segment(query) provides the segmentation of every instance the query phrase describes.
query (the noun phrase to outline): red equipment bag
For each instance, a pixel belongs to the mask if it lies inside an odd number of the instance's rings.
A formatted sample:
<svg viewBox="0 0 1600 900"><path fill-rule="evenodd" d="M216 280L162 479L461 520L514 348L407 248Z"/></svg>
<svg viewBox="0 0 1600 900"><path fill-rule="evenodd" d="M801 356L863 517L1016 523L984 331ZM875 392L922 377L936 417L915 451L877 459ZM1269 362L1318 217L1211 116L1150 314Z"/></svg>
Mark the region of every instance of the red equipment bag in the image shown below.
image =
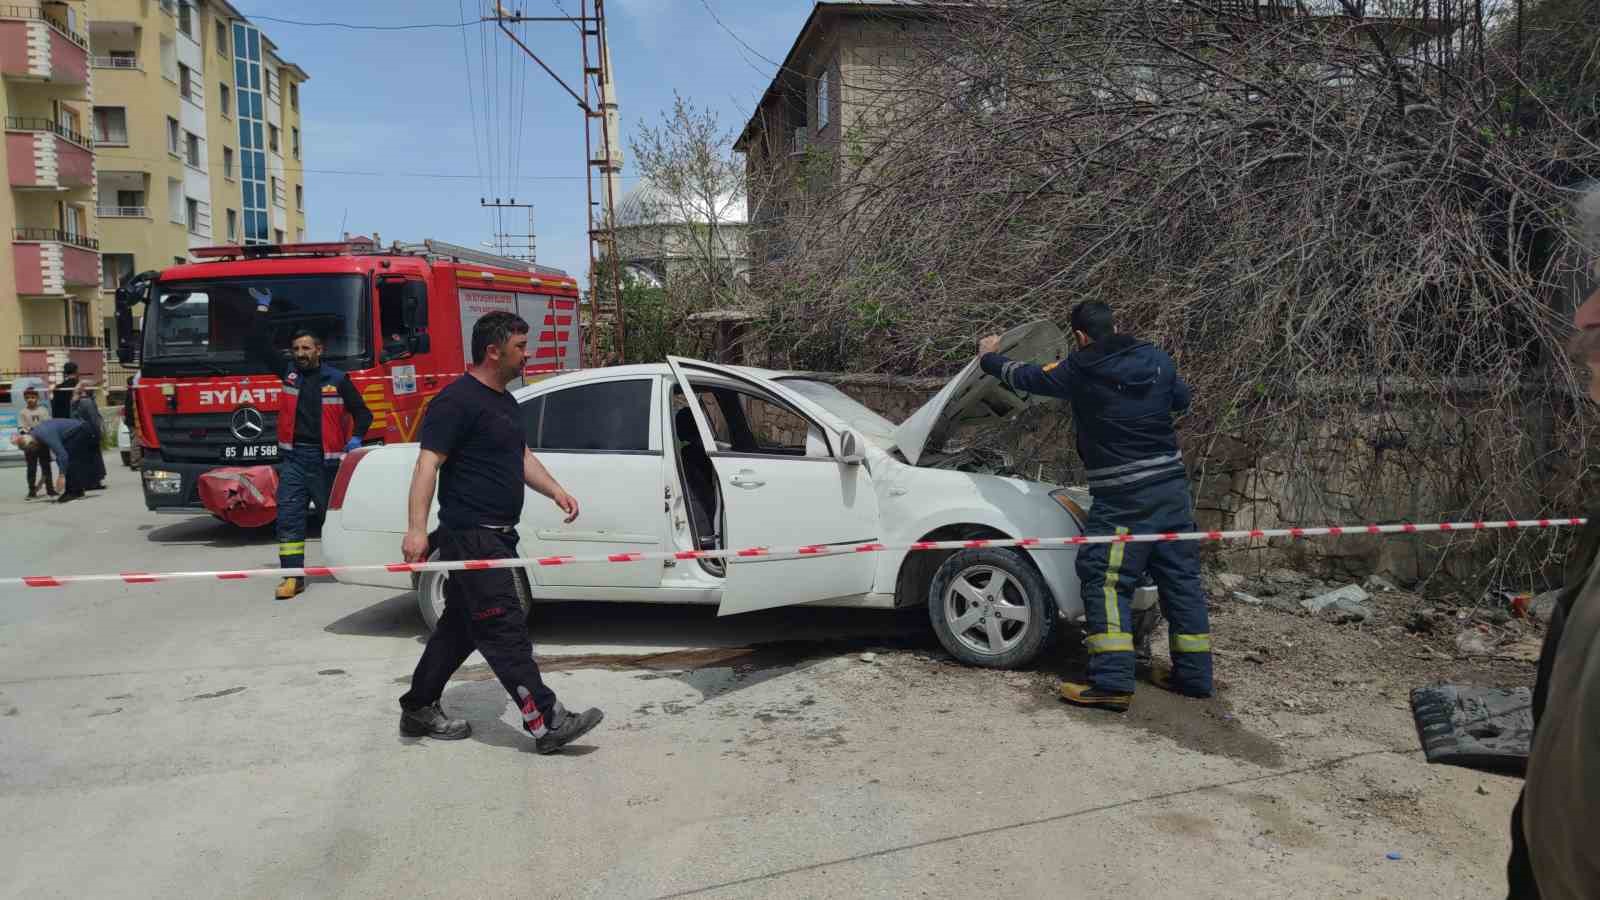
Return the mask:
<svg viewBox="0 0 1600 900"><path fill-rule="evenodd" d="M279 483L276 470L272 465L235 468L220 468L203 473L199 480L199 495L206 509L218 517L239 527L252 528L264 526L273 522L276 517L276 491Z"/></svg>

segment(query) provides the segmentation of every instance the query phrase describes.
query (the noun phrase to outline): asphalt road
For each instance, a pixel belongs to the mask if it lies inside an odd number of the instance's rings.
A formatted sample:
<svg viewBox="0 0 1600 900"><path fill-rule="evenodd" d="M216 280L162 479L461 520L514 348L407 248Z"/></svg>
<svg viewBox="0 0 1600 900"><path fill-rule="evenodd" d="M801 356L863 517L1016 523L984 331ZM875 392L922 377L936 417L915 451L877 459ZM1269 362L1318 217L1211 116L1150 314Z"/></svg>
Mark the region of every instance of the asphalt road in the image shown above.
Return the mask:
<svg viewBox="0 0 1600 900"><path fill-rule="evenodd" d="M1208 706L1142 691L1139 718L1066 710L1051 699L1044 676L964 670L931 651L915 614L796 610L719 620L704 610L593 605L543 608L535 621L536 650L567 705L602 705L608 718L590 737L556 757L533 755L499 686L473 660L445 695L446 708L473 721L473 739L441 744L398 737L396 701L420 651L423 629L410 596L322 583L294 602L273 601L268 581L0 591L0 895L19 897L352 897L509 895L538 897L1091 896L1167 897L1496 896L1513 782L1423 765L1405 742L1404 715L1387 711L1369 739L1310 735L1294 740L1254 732L1221 701ZM22 503L22 473L0 468L0 575L271 566L276 552L270 534L243 534L210 520L161 518L143 510L135 478L110 456L112 490L73 504ZM1375 784L1420 793L1423 816L1351 814L1347 795Z"/></svg>

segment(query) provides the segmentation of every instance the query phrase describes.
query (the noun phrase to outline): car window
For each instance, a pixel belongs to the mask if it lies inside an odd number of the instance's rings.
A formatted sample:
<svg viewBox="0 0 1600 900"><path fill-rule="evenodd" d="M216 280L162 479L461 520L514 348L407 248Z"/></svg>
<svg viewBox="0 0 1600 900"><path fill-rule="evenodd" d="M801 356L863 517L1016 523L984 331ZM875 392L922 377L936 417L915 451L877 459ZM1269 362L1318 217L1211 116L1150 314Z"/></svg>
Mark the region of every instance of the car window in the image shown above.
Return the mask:
<svg viewBox="0 0 1600 900"><path fill-rule="evenodd" d="M733 442L728 422L722 412L721 406L712 390L708 388L696 389L696 395L699 401L719 450L727 450L732 448ZM675 429L679 410L686 408L681 389L675 386L672 391L671 410Z"/></svg>
<svg viewBox="0 0 1600 900"><path fill-rule="evenodd" d="M581 385L542 394L540 408L535 409L532 401L524 406L524 425L528 430L528 444L532 449L548 451L574 450L626 452L649 451L649 437L651 382L640 379Z"/></svg>
<svg viewBox="0 0 1600 900"><path fill-rule="evenodd" d="M741 435L742 440L735 441L735 449L740 452L794 456L807 456L807 435L811 427L807 420L785 407L755 395L733 391L738 407L738 414L743 418L747 434Z"/></svg>

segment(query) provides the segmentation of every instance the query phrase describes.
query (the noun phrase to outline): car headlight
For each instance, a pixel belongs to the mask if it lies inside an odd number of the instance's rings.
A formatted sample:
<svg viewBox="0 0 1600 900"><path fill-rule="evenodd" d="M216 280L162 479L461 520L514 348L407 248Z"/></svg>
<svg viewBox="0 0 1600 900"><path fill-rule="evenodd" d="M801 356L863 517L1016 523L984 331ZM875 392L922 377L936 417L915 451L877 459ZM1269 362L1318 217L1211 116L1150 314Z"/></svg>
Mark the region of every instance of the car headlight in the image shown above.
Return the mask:
<svg viewBox="0 0 1600 900"><path fill-rule="evenodd" d="M146 490L151 494L168 495L180 493L182 489L182 477L181 473L162 470L146 470L143 475Z"/></svg>
<svg viewBox="0 0 1600 900"><path fill-rule="evenodd" d="M1050 496L1073 518L1080 530L1085 527L1087 516L1086 512L1070 495L1067 489L1058 489L1051 492Z"/></svg>

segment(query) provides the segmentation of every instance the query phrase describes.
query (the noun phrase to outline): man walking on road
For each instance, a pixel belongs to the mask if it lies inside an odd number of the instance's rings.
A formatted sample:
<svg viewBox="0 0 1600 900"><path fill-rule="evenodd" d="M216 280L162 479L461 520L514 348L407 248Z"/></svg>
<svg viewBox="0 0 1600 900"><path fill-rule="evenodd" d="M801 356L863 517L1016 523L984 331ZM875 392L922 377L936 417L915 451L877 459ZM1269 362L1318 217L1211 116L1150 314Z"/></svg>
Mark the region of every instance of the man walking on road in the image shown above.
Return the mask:
<svg viewBox="0 0 1600 900"><path fill-rule="evenodd" d="M77 375L79 368L77 362L68 361L63 368L63 380L57 384L52 392L51 403L51 418L64 419L71 417L71 408L75 398L76 389L79 383Z"/></svg>
<svg viewBox="0 0 1600 900"><path fill-rule="evenodd" d="M1078 349L1065 359L1043 367L1009 360L998 352L998 336L982 338L979 348L982 369L1016 391L1068 399L1079 451L1087 472L1093 502L1085 529L1087 536L1194 531L1192 500L1171 417L1188 409L1191 394L1168 355L1152 344L1115 331L1112 311L1105 303L1090 301L1075 307L1070 322ZM1081 547L1076 558L1088 635L1088 683L1065 682L1059 690L1063 699L1076 705L1126 711L1135 688L1135 652L1131 613L1132 595L1147 569L1159 588L1161 606L1169 624L1172 670L1156 675L1157 684L1190 697L1209 697L1213 691L1211 646L1206 601L1200 579L1199 548L1194 542L1092 544Z"/></svg>
<svg viewBox="0 0 1600 900"><path fill-rule="evenodd" d="M320 337L308 331L299 331L290 339L294 363L286 372L278 354L271 344L270 291L250 289L257 305L256 321L249 344L253 356L283 380L277 411L277 437L280 455L276 526L280 568L302 568L304 563L308 507L314 501L320 514L325 513L329 494L338 469L346 453L359 447L374 417L345 373L321 362L324 346ZM298 577L285 577L274 593L277 599L290 599L305 590L305 579Z"/></svg>
<svg viewBox="0 0 1600 900"><path fill-rule="evenodd" d="M511 313L492 312L479 319L472 332L472 368L435 397L421 424L420 449L410 488L408 529L401 549L407 562L424 561L434 545L443 561L515 558L525 485L552 500L572 523L579 515L579 503L562 488L526 446L518 405L507 390L507 383L521 375L526 357L528 323ZM528 625L511 569L486 569L451 572L445 583L445 608L413 674L411 688L401 699L400 731L407 736L461 739L471 734L467 721L447 718L438 704L448 680L475 648L481 653L519 709L538 753L552 753L593 729L604 717L598 708L575 714L566 710L543 681L533 655ZM439 498L439 527L430 538L426 522L437 482Z"/></svg>

